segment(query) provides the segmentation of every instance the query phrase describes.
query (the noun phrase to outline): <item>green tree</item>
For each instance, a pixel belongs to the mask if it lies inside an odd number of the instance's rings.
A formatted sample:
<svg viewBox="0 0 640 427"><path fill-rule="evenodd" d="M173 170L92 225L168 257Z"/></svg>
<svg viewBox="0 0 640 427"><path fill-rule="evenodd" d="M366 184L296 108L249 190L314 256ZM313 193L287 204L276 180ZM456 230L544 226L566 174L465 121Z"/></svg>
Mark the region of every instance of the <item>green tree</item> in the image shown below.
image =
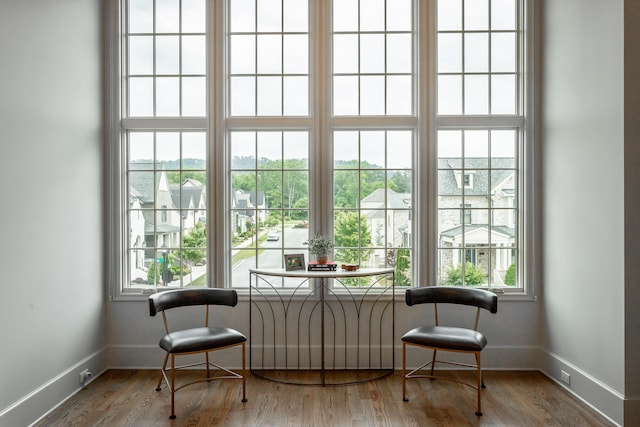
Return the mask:
<svg viewBox="0 0 640 427"><path fill-rule="evenodd" d="M206 248L206 229L204 224L200 223L196 223L194 228L189 231L183 238L183 243L182 258L187 260L195 264L202 263L206 258L206 250L200 248Z"/></svg>
<svg viewBox="0 0 640 427"><path fill-rule="evenodd" d="M410 268L410 250L405 248L401 248L396 250L395 268L396 284L400 286L408 286L412 283L409 276Z"/></svg>
<svg viewBox="0 0 640 427"><path fill-rule="evenodd" d="M359 217L357 211L337 211L334 225L335 237L335 246L343 248L336 251L336 260L348 263L359 263L360 259L364 259L368 257L370 253L370 249L360 249L371 245L371 234L365 217ZM351 248L357 248L360 250L354 250Z"/></svg>
<svg viewBox="0 0 640 427"><path fill-rule="evenodd" d="M464 264L464 285L477 285L486 283L487 278L487 274L470 262ZM448 271L444 283L446 285L455 286L459 286L463 285L462 274L462 264L460 264L455 267L452 266Z"/></svg>
<svg viewBox="0 0 640 427"><path fill-rule="evenodd" d="M504 281L507 286L515 286L516 279L515 274L515 265L513 262L508 268L505 274L505 277Z"/></svg>
<svg viewBox="0 0 640 427"><path fill-rule="evenodd" d="M232 176L232 186L233 190L242 190L246 192L250 192L255 191L255 174L251 173L233 173Z"/></svg>
<svg viewBox="0 0 640 427"><path fill-rule="evenodd" d="M206 182L206 171L194 171L184 170L182 171L167 171L166 173L167 179L170 184L180 184L187 179L192 179L197 181L204 185Z"/></svg>
<svg viewBox="0 0 640 427"><path fill-rule="evenodd" d="M411 193L411 173L408 171L399 171L389 178L388 184L388 188L398 193Z"/></svg>

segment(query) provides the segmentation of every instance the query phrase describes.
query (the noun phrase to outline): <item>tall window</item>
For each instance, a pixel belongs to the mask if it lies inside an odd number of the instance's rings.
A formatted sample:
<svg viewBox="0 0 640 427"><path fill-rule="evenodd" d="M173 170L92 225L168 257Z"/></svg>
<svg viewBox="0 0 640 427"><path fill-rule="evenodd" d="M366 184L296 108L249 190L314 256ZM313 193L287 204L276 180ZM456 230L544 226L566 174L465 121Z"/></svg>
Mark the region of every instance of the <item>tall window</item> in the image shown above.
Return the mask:
<svg viewBox="0 0 640 427"><path fill-rule="evenodd" d="M492 287L522 286L521 275L516 274L522 260L522 230L518 218L522 218L522 179L521 170L525 128L522 71L523 40L520 36L523 23L523 3L515 0L437 0L437 80L438 222L438 283L445 285L476 285Z"/></svg>
<svg viewBox="0 0 640 427"><path fill-rule="evenodd" d="M315 233L330 235L336 244L331 258L339 263L358 264L362 267L394 267L398 286L437 284L524 290L526 212L524 201L529 171L524 170L528 150L526 110L526 0L121 0L121 65L118 73L121 97L119 166L123 168L121 205L126 212L122 225L122 291L136 293L167 286L249 286L249 268L281 268L284 255L301 253L311 261L305 242Z"/></svg>
<svg viewBox="0 0 640 427"><path fill-rule="evenodd" d="M206 104L207 100L206 4L205 0L129 0L123 3L124 58L122 73L125 78L121 126L123 147L122 154L126 169L122 203L128 209L124 237L127 250L124 262L123 288L133 290L153 289L159 286L207 286L207 248L206 239L207 217L207 153Z"/></svg>

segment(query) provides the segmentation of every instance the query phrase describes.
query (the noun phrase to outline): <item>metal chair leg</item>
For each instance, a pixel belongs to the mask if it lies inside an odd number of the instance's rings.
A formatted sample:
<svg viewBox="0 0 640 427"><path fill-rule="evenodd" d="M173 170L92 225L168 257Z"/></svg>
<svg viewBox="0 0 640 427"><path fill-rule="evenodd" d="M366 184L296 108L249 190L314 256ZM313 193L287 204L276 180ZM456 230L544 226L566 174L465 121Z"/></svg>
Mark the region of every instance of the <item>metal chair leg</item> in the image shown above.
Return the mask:
<svg viewBox="0 0 640 427"><path fill-rule="evenodd" d="M481 406L481 390L483 385L481 371L480 353L476 351L475 355L477 367L477 410L474 415L480 416L482 415Z"/></svg>
<svg viewBox="0 0 640 427"><path fill-rule="evenodd" d="M171 414L169 418L171 419L175 419L176 418L175 411L175 356L173 353L171 356Z"/></svg>
<svg viewBox="0 0 640 427"><path fill-rule="evenodd" d="M432 358L430 375L433 376L434 376L434 372L436 360L437 350L433 349L433 354Z"/></svg>
<svg viewBox="0 0 640 427"><path fill-rule="evenodd" d="M247 377L246 366L246 358L245 347L245 343L243 342L241 347L242 351L242 381L243 395L242 402L246 402L248 401L246 397L246 381Z"/></svg>
<svg viewBox="0 0 640 427"><path fill-rule="evenodd" d="M406 397L406 344L407 343L403 342L402 363L402 381L403 397L403 401L407 402L408 401L409 401L408 397Z"/></svg>
<svg viewBox="0 0 640 427"><path fill-rule="evenodd" d="M161 391L161 385L164 378L164 372L166 368L167 360L168 362L169 353L166 353L165 356L163 364L161 369L160 376L156 389L156 391Z"/></svg>

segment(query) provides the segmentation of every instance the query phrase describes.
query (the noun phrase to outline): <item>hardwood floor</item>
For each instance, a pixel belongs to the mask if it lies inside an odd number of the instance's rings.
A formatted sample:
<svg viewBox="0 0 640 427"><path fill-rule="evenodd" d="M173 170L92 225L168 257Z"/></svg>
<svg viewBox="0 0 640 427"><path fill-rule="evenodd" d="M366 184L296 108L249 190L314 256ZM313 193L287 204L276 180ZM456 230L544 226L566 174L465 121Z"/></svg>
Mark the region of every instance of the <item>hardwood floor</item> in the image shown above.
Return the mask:
<svg viewBox="0 0 640 427"><path fill-rule="evenodd" d="M521 372L487 371L484 375L487 386L482 395L483 416L475 417L475 391L449 381L413 380L407 383L409 402L402 402L401 372L397 372L385 378L355 385L321 387L315 386L288 385L250 376L247 383L247 403L241 403L241 381L218 381L190 386L176 393L176 420L168 419L170 411L170 394L164 385L162 392L155 391L159 371L131 370L109 370L34 425L38 427L48 426L278 426L453 426L613 426L610 422L563 390L539 372ZM473 372L449 372L454 376L473 379ZM188 376L203 375L197 371L181 373Z"/></svg>

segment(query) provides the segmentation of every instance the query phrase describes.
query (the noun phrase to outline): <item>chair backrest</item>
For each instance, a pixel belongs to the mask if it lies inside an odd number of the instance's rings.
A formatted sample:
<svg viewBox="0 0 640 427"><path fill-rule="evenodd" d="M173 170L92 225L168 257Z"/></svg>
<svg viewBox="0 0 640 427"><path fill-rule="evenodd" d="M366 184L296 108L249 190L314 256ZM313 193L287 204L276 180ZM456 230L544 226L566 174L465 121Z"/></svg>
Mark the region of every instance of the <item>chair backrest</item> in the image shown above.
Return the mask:
<svg viewBox="0 0 640 427"><path fill-rule="evenodd" d="M485 309L493 313L497 313L497 304L498 300L496 294L486 290L481 289L443 286L434 286L430 287L412 288L406 291L405 298L407 306L412 306L417 304L432 303L436 304L440 303L459 304Z"/></svg>
<svg viewBox="0 0 640 427"><path fill-rule="evenodd" d="M237 292L231 289L205 288L195 288L191 289L183 289L163 291L154 294L149 297L149 308L150 316L154 316L159 312L173 308L186 306L207 305L215 305L236 306L238 301Z"/></svg>

